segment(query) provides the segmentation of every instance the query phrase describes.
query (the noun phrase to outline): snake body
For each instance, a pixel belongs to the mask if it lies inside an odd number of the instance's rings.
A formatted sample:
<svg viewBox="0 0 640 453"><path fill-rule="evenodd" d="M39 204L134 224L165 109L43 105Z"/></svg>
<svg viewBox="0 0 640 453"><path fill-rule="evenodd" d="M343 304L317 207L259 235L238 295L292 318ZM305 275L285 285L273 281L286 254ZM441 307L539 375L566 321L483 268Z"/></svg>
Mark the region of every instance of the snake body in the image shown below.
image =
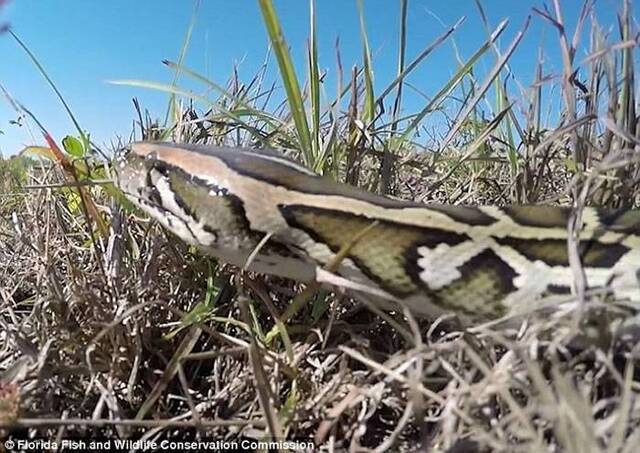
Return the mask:
<svg viewBox="0 0 640 453"><path fill-rule="evenodd" d="M128 145L116 164L118 185L132 201L183 240L224 261L259 272L286 277L305 282L320 280L325 268L335 263L338 281L351 282L358 288L370 288L369 295L408 307L416 314L431 316L452 312L475 318L491 319L526 308L531 301L547 296L569 296L575 291L576 267L571 264L566 228L573 212L568 208L547 206L477 207L420 204L381 197L322 177L275 153L233 148L142 142ZM640 269L640 211L622 210L583 209L577 244L580 268L588 291L600 290L619 300L640 303L637 273Z"/></svg>

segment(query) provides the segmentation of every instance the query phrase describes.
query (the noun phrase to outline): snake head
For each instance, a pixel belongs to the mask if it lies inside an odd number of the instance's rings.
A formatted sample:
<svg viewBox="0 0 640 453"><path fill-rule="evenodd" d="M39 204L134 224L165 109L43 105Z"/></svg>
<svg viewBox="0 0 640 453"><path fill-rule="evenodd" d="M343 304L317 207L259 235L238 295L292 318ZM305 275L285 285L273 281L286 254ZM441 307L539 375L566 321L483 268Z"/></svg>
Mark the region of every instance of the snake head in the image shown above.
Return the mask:
<svg viewBox="0 0 640 453"><path fill-rule="evenodd" d="M254 246L255 241L251 236L240 201L224 186L218 184L210 178L205 179L200 175L188 170L189 160L194 157L187 152L180 151L173 145L161 143L138 142L130 144L118 153L116 161L116 182L127 198L189 244L213 250L220 248L237 249L246 249Z"/></svg>

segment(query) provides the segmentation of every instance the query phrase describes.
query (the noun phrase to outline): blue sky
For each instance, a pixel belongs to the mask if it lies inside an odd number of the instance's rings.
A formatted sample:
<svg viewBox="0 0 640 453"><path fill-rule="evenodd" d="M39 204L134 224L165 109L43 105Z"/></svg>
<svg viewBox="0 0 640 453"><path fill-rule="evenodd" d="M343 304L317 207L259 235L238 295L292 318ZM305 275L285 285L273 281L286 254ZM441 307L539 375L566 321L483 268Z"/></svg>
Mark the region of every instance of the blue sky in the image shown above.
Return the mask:
<svg viewBox="0 0 640 453"><path fill-rule="evenodd" d="M139 79L169 83L173 74L161 64L162 59L177 60L193 11L193 2L174 0L121 0L99 1L75 0L12 0L0 12L0 22L7 22L38 58L65 97L82 126L99 145L108 143L117 136L129 137L135 114L131 100L135 95L154 116L164 117L167 94L139 88L110 85L107 80ZM236 63L243 79L249 80L265 59L268 43L257 0L201 0L185 65L220 83L225 83ZM0 36L0 82L10 94L33 112L57 139L74 132L73 126L53 92L11 36L6 33ZM474 0L409 0L408 39L408 60L428 45L444 28L465 15L466 21L454 37L463 57L469 57L486 37ZM326 92L335 93L335 39L340 37L342 60L346 71L362 60L356 0L317 0L318 27L321 66L328 71ZM376 86L383 87L395 76L400 1L390 0L364 0L367 28L373 54ZM543 45L547 57L548 73L560 68L556 31L535 15L525 39L510 63L516 75L525 86L531 82L538 46ZM308 31L308 2L304 0L274 0L300 75L303 79ZM424 92L433 94L455 71L454 51L449 43L430 57L409 80ZM541 1L517 0L483 0L492 27L506 17L511 21L499 44L504 48L517 32L533 6L543 6ZM0 154L12 154L28 144L43 143L39 134L32 138L27 127L8 124L17 116L4 99L0 101ZM595 3L598 20L610 26L621 1L601 0ZM561 0L569 27L574 25L582 0ZM277 72L272 58L272 75ZM634 0L636 11L640 0Z"/></svg>

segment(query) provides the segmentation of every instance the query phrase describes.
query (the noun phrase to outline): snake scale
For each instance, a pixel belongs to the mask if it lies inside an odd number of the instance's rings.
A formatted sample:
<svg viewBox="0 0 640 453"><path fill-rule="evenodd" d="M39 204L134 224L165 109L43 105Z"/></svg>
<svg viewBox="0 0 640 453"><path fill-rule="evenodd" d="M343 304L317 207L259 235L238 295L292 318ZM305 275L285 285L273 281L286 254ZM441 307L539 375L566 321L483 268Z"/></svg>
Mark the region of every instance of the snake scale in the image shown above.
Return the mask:
<svg viewBox="0 0 640 453"><path fill-rule="evenodd" d="M275 153L245 149L147 142L129 144L118 157L116 168L118 184L128 198L180 238L223 261L258 272L309 282L322 279L329 264L337 262L336 279L367 289L367 297L399 304L419 315L436 316L451 312L477 319L493 319L526 309L533 300L554 296L571 300L577 274L570 264L567 227L572 209L552 206L476 207L420 204L386 198L328 180ZM640 211L584 208L577 249L588 291L597 290L632 306L640 301L637 273L640 268ZM336 259L336 254L347 252L343 259Z"/></svg>

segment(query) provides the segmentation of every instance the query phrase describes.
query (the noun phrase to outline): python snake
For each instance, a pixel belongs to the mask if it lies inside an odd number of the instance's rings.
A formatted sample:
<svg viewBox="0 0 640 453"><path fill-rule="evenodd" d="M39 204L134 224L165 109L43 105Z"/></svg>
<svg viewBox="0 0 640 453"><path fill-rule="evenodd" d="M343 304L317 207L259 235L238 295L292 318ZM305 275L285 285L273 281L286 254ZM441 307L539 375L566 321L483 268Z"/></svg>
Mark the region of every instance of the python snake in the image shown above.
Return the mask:
<svg viewBox="0 0 640 453"><path fill-rule="evenodd" d="M340 279L371 290L366 297L398 303L419 315L436 316L449 312L478 319L492 319L525 309L533 300L552 295L563 295L570 300L576 274L570 263L566 230L572 209L552 206L475 207L420 204L378 196L347 185L332 182L275 153L245 149L146 142L138 142L125 147L116 164L117 182L127 197L180 238L223 261L252 270L307 282L318 280L330 263L338 263L335 272ZM616 299L636 304L640 301L637 273L640 268L640 211L584 208L577 250L589 290L600 288ZM340 261L335 255L346 250L346 256Z"/></svg>

